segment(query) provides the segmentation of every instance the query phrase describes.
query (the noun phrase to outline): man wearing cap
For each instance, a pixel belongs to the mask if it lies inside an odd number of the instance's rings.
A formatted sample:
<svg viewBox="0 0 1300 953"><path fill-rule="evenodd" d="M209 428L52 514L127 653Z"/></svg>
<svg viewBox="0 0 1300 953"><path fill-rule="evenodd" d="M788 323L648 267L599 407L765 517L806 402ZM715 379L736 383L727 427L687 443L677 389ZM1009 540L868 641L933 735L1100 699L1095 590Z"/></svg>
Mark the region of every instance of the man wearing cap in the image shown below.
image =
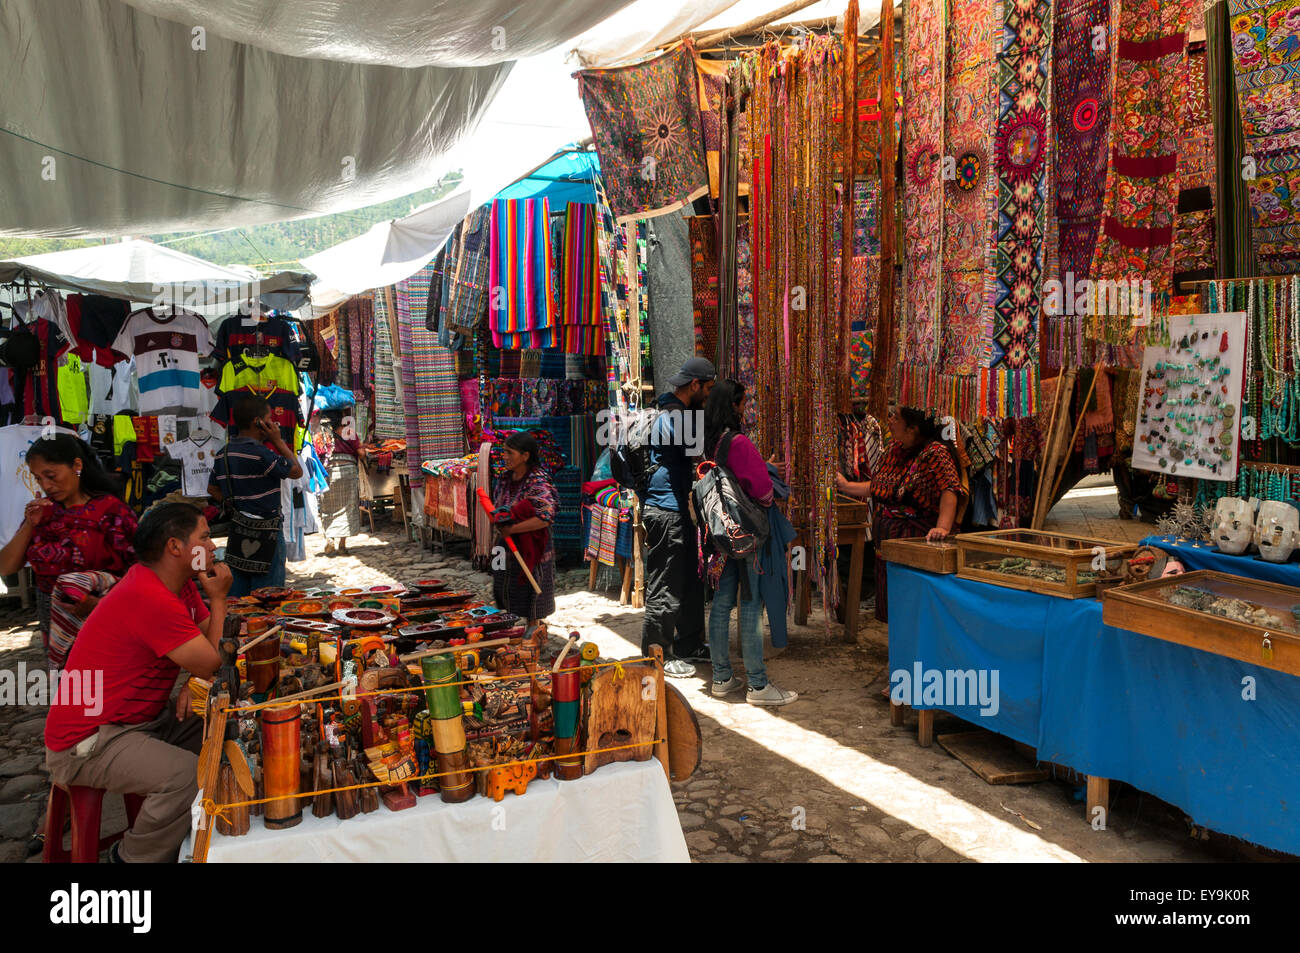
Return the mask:
<svg viewBox="0 0 1300 953"><path fill-rule="evenodd" d="M646 535L645 570L645 608L641 652L647 655L653 643L662 646L666 658L665 673L674 677L690 677L696 673L691 661L708 660L703 608L704 584L698 576L696 539L689 504L695 469L703 454L703 404L717 374L709 360L697 356L686 361L679 372L667 381L672 389L656 400L658 411L649 448L651 465L654 469L641 516Z"/></svg>

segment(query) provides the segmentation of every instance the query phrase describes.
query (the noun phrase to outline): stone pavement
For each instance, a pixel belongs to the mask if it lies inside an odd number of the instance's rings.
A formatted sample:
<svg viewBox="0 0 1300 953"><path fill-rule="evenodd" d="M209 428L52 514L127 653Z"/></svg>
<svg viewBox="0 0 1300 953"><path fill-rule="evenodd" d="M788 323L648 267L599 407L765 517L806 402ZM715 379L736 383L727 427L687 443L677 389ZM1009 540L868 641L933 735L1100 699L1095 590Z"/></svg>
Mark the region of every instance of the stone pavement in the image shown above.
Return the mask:
<svg viewBox="0 0 1300 953"><path fill-rule="evenodd" d="M798 702L781 710L748 706L742 692L718 700L707 694L708 665L699 665L696 678L675 680L696 711L704 737L703 763L695 776L673 789L691 857L704 862L787 861L1200 861L1222 859L1273 859L1278 856L1192 827L1178 809L1121 785L1114 785L1109 831L1092 831L1074 787L1056 780L1027 785L989 786L940 747L920 748L915 741L915 715L901 728L891 728L886 698L887 634L865 603L857 645L844 645L840 624L825 625L818 607L805 627L791 626L789 648L767 653L771 680L800 694ZM490 597L490 576L474 571L462 557L423 552L390 523L351 540L349 556L323 556L321 537L308 537L309 560L289 566L291 584L370 585L434 575ZM20 862L48 793L43 762L41 709L0 705L0 861ZM577 629L607 656L627 657L638 653L642 612L618 605L618 590L586 591L587 571L583 568L557 571L557 607L551 630ZM22 660L31 670L44 664L33 612L0 607L0 669L15 670ZM120 802L112 796L105 803L105 830L123 825ZM964 724L943 714L936 719L936 734ZM733 663L738 673L743 669L733 624Z"/></svg>

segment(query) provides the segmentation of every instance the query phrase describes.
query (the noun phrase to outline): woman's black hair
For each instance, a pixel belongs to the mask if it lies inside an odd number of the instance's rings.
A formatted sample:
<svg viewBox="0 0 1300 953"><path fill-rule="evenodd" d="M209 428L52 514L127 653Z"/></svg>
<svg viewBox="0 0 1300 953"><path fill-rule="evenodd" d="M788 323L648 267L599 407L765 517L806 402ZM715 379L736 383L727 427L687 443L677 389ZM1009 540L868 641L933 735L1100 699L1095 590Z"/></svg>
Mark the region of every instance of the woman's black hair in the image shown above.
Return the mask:
<svg viewBox="0 0 1300 953"><path fill-rule="evenodd" d="M537 439L530 434L522 431L511 434L504 442L504 446L522 453L527 453L529 457L527 468L530 472L540 465L540 451Z"/></svg>
<svg viewBox="0 0 1300 953"><path fill-rule="evenodd" d="M121 488L117 482L103 467L94 451L81 438L65 433L58 433L52 436L40 438L31 445L26 454L25 460L30 465L34 459L71 466L79 459L83 464L79 479L81 491L91 497L110 495L121 498Z"/></svg>
<svg viewBox="0 0 1300 953"><path fill-rule="evenodd" d="M743 386L731 379L716 382L707 397L704 406L704 454L711 456L717 452L719 442L726 431L731 430L739 431L742 423L735 407L743 394ZM742 387L741 396L737 395L737 385Z"/></svg>
<svg viewBox="0 0 1300 953"><path fill-rule="evenodd" d="M921 409L900 405L898 409L900 418L906 426L917 427L919 431L918 452L933 442L939 442L949 453L952 457L954 465L959 465L959 459L953 442L944 438L943 433L944 428L942 420L934 417Z"/></svg>

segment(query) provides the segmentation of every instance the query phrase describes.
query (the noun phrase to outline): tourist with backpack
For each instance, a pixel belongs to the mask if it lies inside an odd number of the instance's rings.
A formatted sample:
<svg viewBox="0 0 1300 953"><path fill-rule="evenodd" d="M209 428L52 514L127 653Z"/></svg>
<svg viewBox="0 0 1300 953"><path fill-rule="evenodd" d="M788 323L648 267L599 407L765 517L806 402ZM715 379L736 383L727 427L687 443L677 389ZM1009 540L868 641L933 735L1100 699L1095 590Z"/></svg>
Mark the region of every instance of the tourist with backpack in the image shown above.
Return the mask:
<svg viewBox="0 0 1300 953"><path fill-rule="evenodd" d="M645 534L645 611L641 647L642 655L649 655L651 645L661 645L666 659L665 673L673 677L691 677L696 673L691 661L707 661L703 608L703 586L698 575L696 536L689 509L695 465L702 459L704 438L696 422L716 375L713 363L703 358L690 358L668 382L672 390L661 395L654 404L657 414L651 429L649 445L649 476L645 489L641 519Z"/></svg>
<svg viewBox="0 0 1300 953"><path fill-rule="evenodd" d="M706 471L694 489L696 510L705 546L707 573L715 591L708 622L709 644L713 670L711 693L720 698L748 684L747 702L776 708L796 701L797 693L780 689L768 680L764 664L763 600L758 573L759 560L770 535L769 511L774 499L774 484L766 464L755 446L742 432L744 386L729 379L714 386L705 404L705 444L710 462L700 467ZM743 680L733 674L729 654L731 612L738 605L742 657L747 678Z"/></svg>

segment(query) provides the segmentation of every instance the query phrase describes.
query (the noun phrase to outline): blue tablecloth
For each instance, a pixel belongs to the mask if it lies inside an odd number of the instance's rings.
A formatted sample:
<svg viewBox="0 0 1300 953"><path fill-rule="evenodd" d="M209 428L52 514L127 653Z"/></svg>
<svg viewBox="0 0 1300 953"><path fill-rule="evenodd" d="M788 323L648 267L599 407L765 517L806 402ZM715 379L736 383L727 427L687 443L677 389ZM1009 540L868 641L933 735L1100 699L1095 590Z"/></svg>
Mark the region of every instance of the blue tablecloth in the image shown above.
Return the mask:
<svg viewBox="0 0 1300 953"><path fill-rule="evenodd" d="M1070 766L1079 772L1126 782L1184 809L1200 825L1272 848L1300 854L1300 761L1295 744L1300 734L1300 679L1220 656L1103 625L1101 603L1091 599L1066 600L890 565L890 674L922 664L924 670L998 670L1000 701L998 715L982 718L976 706L914 705L945 710L1037 748L1040 759ZM1253 679L1254 700L1243 699L1248 677Z"/></svg>
<svg viewBox="0 0 1300 953"><path fill-rule="evenodd" d="M1172 543L1159 536L1150 536L1141 540L1142 544L1149 545L1175 555L1186 567L1188 571L1203 570L1212 570L1253 579L1300 587L1300 562L1294 561L1280 564L1268 562L1253 555L1232 555L1219 552L1207 546L1195 547L1189 542L1181 543Z"/></svg>

